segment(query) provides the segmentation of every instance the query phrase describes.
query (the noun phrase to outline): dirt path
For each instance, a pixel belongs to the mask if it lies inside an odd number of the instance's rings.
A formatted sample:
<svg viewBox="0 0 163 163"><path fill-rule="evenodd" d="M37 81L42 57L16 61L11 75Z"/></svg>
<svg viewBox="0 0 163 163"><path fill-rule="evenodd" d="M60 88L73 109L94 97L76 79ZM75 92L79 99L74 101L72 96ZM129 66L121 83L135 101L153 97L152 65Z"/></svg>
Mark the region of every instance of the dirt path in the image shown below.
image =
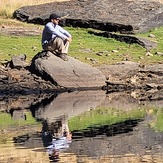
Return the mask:
<svg viewBox="0 0 163 163"><path fill-rule="evenodd" d="M12 25L2 25L0 28L0 34L10 35L21 36L37 36L41 35L42 29L41 25L40 27L27 27Z"/></svg>

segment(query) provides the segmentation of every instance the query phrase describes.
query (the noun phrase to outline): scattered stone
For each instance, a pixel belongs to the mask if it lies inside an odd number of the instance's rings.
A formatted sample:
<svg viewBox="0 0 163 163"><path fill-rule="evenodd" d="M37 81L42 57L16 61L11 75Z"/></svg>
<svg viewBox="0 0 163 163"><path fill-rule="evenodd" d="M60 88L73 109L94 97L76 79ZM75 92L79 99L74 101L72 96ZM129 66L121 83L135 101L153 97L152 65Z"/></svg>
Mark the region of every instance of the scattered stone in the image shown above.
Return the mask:
<svg viewBox="0 0 163 163"><path fill-rule="evenodd" d="M32 49L37 49L37 47L36 46L32 46Z"/></svg>
<svg viewBox="0 0 163 163"><path fill-rule="evenodd" d="M96 61L92 61L92 64L96 64L98 62Z"/></svg>
<svg viewBox="0 0 163 163"><path fill-rule="evenodd" d="M93 58L90 58L90 62L91 61L97 62L97 60Z"/></svg>
<svg viewBox="0 0 163 163"><path fill-rule="evenodd" d="M144 55L149 56L153 56L153 54L149 52L148 52Z"/></svg>
<svg viewBox="0 0 163 163"><path fill-rule="evenodd" d="M11 68L20 69L26 66L27 64L24 62L26 58L26 55L22 55L18 56L12 56L11 63L10 61L10 66Z"/></svg>
<svg viewBox="0 0 163 163"><path fill-rule="evenodd" d="M130 82L133 84L137 83L138 78L135 74L135 76L131 77Z"/></svg>
<svg viewBox="0 0 163 163"><path fill-rule="evenodd" d="M130 97L137 98L138 97L138 93L136 91L132 91L130 95L132 96Z"/></svg>
<svg viewBox="0 0 163 163"><path fill-rule="evenodd" d="M88 49L80 49L81 52L90 53L94 52L93 51L93 49L92 49L86 48Z"/></svg>
<svg viewBox="0 0 163 163"><path fill-rule="evenodd" d="M27 56L25 55L27 54L23 54L19 55L19 57L22 61L26 61Z"/></svg>
<svg viewBox="0 0 163 163"><path fill-rule="evenodd" d="M26 120L26 116L23 110L14 110L12 117L14 120Z"/></svg>
<svg viewBox="0 0 163 163"><path fill-rule="evenodd" d="M163 53L161 52L157 52L154 54L158 55L163 56Z"/></svg>
<svg viewBox="0 0 163 163"><path fill-rule="evenodd" d="M116 50L112 50L113 53L118 53L120 51Z"/></svg>
<svg viewBox="0 0 163 163"><path fill-rule="evenodd" d="M139 56L139 59L144 59L144 57Z"/></svg>
<svg viewBox="0 0 163 163"><path fill-rule="evenodd" d="M17 50L17 48L12 47L11 49L13 50Z"/></svg>
<svg viewBox="0 0 163 163"><path fill-rule="evenodd" d="M147 49L149 51L154 48L157 47L157 43L153 41L143 38L138 38L138 39L140 43L139 44L143 47Z"/></svg>
<svg viewBox="0 0 163 163"><path fill-rule="evenodd" d="M109 54L104 55L107 56L111 56L111 54L107 53Z"/></svg>
<svg viewBox="0 0 163 163"><path fill-rule="evenodd" d="M96 55L101 56L103 56L103 53L102 52L98 52L97 54L96 52Z"/></svg>
<svg viewBox="0 0 163 163"><path fill-rule="evenodd" d="M87 57L85 57L85 60L91 60L91 58Z"/></svg>
<svg viewBox="0 0 163 163"><path fill-rule="evenodd" d="M147 37L155 38L155 35L153 34L149 34L149 36Z"/></svg>
<svg viewBox="0 0 163 163"><path fill-rule="evenodd" d="M37 47L36 46L32 46L33 51L36 51Z"/></svg>
<svg viewBox="0 0 163 163"><path fill-rule="evenodd" d="M1 75L0 73L0 79L3 80L7 80L8 78L8 76L6 75Z"/></svg>

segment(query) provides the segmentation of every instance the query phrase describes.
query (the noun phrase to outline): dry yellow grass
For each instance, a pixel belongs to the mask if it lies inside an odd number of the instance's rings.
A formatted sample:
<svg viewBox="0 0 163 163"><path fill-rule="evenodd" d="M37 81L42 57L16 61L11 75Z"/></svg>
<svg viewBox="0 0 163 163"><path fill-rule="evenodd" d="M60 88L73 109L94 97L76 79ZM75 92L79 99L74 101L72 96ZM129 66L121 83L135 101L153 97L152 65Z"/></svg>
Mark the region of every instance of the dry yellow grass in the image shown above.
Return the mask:
<svg viewBox="0 0 163 163"><path fill-rule="evenodd" d="M44 4L47 3L56 1L57 2L68 1L66 0L0 0L0 7L1 5L0 12L0 17L9 18L11 18L14 11L19 8L23 6L32 5Z"/></svg>

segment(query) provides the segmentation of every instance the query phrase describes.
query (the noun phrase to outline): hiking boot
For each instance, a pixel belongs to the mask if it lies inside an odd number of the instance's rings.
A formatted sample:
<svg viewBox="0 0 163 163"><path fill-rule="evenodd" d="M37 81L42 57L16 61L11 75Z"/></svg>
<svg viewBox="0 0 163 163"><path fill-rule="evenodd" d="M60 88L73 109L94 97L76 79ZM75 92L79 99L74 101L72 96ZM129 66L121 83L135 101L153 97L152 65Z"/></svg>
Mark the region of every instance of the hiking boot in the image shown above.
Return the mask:
<svg viewBox="0 0 163 163"><path fill-rule="evenodd" d="M59 57L65 61L69 61L68 60L67 54L62 53Z"/></svg>

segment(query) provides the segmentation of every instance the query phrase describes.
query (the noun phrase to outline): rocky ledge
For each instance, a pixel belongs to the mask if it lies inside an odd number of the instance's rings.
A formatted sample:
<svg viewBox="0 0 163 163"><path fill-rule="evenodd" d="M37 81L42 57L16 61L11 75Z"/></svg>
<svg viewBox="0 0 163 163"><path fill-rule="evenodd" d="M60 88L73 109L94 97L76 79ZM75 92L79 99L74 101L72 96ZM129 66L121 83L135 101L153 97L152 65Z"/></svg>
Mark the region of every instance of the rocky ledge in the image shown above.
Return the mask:
<svg viewBox="0 0 163 163"><path fill-rule="evenodd" d="M54 2L40 5L32 6L28 6L22 7L18 9L14 12L13 16L18 19L29 23L44 24L47 22L48 18L51 13L56 13L62 16L66 16L62 24L63 25L76 27L93 28L111 32L115 32L119 31L123 33L128 33L145 32L156 27L159 27L163 25L163 18L162 20L163 12L163 4L157 1L123 0L69 0L71 1L58 2Z"/></svg>

